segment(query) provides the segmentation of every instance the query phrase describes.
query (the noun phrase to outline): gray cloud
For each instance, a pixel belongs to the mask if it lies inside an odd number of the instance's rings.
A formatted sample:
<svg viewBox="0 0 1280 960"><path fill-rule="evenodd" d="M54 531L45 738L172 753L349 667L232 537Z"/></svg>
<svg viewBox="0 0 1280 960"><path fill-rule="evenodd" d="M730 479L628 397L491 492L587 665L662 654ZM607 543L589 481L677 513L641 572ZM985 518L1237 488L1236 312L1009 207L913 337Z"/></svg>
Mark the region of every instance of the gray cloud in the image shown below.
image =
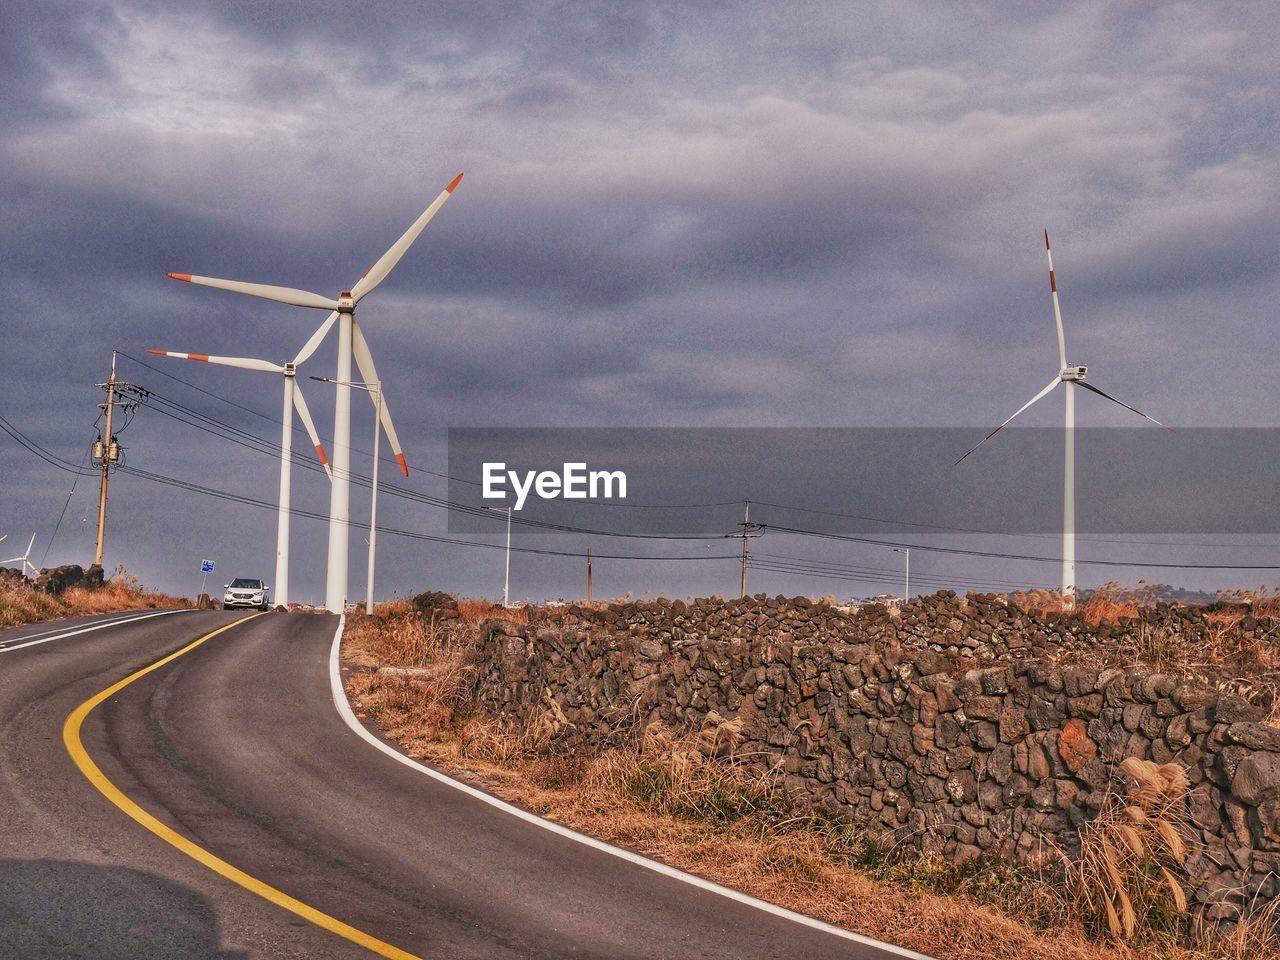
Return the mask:
<svg viewBox="0 0 1280 960"><path fill-rule="evenodd" d="M1280 290L1273 232L1280 210L1273 55L1278 27L1262 5L973 4L948 10L906 1L848 5L381 4L367 10L336 2L36 4L5 11L0 46L6 127L0 183L4 414L68 458L82 452L110 349L158 347L288 358L322 316L165 280L168 269L275 282L331 293L355 280L458 169L464 185L361 314L413 463L439 466L443 427L490 424L988 425L1042 386L1056 361L1039 229L1052 229L1070 349L1109 387L1176 424L1275 423L1271 304ZM270 516L129 480L122 481L119 553L161 586L188 560L170 532L184 522L198 540L257 557L271 554ZM143 413L131 429L133 463L274 497L272 462ZM50 530L70 482L4 441L0 469L25 480L0 503L0 534L30 515ZM439 582L460 589L488 562L482 553L388 541L388 589ZM274 416L277 384L173 362L174 373ZM128 375L200 406L215 402L137 366ZM672 589L699 579L636 565L636 585ZM564 593L561 566L548 560L537 589ZM443 531L439 512L410 511L400 523ZM1110 409L1081 404L1088 423L1115 424ZM332 416L322 390L308 391L321 423ZM332 369L332 344L316 355L316 370ZM306 476L297 496L325 502ZM1057 411L1034 412L1028 422L1054 424ZM322 524L303 541L323 553ZM989 576L1029 576L991 565Z"/></svg>

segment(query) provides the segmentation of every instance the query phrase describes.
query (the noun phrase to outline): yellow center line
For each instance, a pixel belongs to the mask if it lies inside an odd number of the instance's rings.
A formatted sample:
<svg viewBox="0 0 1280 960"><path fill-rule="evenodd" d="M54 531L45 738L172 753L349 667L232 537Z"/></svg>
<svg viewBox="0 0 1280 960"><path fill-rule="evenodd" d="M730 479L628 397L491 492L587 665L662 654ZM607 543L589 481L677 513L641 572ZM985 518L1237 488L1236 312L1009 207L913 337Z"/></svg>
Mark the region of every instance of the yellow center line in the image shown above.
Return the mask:
<svg viewBox="0 0 1280 960"><path fill-rule="evenodd" d="M123 812L157 836L191 858L236 884L324 929L390 960L422 960L417 957L363 932L288 895L226 862L158 820L128 797L106 777L88 754L80 738L82 723L93 709L138 679L180 657L220 634L261 615L253 614L205 635L186 646L119 681L82 703L68 717L63 726L63 742L74 763L95 788Z"/></svg>

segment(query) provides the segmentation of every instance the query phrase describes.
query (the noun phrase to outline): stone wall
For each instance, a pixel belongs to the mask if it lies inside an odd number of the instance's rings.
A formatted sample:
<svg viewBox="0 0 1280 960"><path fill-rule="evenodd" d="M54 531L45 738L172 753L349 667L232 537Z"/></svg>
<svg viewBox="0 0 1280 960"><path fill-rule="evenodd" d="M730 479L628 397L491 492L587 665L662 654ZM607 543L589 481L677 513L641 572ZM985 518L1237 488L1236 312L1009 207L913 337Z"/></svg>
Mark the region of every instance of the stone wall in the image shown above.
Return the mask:
<svg viewBox="0 0 1280 960"><path fill-rule="evenodd" d="M73 587L89 589L99 589L105 584L102 566L93 565L85 569L76 563L42 570L34 582L36 588L55 595L60 594Z"/></svg>
<svg viewBox="0 0 1280 960"><path fill-rule="evenodd" d="M80 587L88 589L98 589L104 585L103 569L99 566L91 566L87 569L75 564L51 568L42 569L34 578L27 578L21 568L0 567L0 582L17 586L29 586L46 593L57 595L72 587Z"/></svg>
<svg viewBox="0 0 1280 960"><path fill-rule="evenodd" d="M1268 710L1211 684L1117 664L1155 628L1183 643L1204 645L1218 627L1198 609L1158 607L1135 619L1089 628L1080 616L1031 614L1006 605L1001 598L943 593L908 603L899 614L874 605L852 613L801 598L643 602L532 613L529 627L494 620L486 623L477 686L482 710L522 722L547 709L568 723L561 734L596 749L649 722L696 731L710 712L742 722L740 754L780 765L783 787L798 809L818 809L923 852L961 859L989 852L1029 863L1044 855L1047 840L1070 852L1078 848L1078 827L1097 812L1120 760L1131 757L1183 764L1191 780L1187 811L1198 841L1188 865L1198 908L1212 919L1231 919L1245 905L1274 899L1280 887L1280 731L1262 722ZM1258 643L1271 643L1277 623L1244 618L1234 628Z"/></svg>

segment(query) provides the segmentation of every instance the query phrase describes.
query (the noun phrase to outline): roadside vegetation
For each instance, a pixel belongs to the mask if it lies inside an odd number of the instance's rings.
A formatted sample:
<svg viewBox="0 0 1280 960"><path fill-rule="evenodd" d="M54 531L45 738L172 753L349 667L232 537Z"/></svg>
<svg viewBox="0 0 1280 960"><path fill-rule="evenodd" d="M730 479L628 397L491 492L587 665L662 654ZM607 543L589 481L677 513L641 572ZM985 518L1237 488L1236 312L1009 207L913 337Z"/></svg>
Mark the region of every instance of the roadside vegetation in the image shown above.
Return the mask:
<svg viewBox="0 0 1280 960"><path fill-rule="evenodd" d="M1081 857L1057 859L1037 871L990 857L959 864L895 849L860 833L855 827L816 816L798 817L783 803L774 773L738 753L739 729L735 721L710 714L700 730L681 734L653 727L624 729L609 750L587 752L557 733L564 724L554 704L520 724L502 723L474 711L475 666L483 620L527 618L525 611L500 609L481 601L461 601L447 614L403 600L379 606L374 617L349 620L343 644L347 691L359 716L372 719L409 753L550 819L796 911L945 960L1011 960L1037 956L1065 960L1249 960L1280 956L1280 911L1264 912L1223 932L1195 925L1188 920L1179 864L1186 853L1179 812L1188 781L1179 767L1135 760L1097 818L1081 827ZM1111 595L1098 598L1092 615L1104 617L1102 603L1121 603Z"/></svg>
<svg viewBox="0 0 1280 960"><path fill-rule="evenodd" d="M1132 643L1102 646L1091 650L1074 652L1066 659L1095 666L1143 666L1152 670L1202 682L1221 690L1240 694L1252 702L1271 705L1269 723L1280 726L1280 627L1280 587L1220 592L1215 602L1198 606L1210 628L1203 644L1187 644L1169 621L1149 615L1163 607L1166 616L1174 616L1188 605L1168 603L1168 587L1142 583L1134 589L1112 581L1087 594L1078 610L1092 628L1104 623L1118 624L1146 613ZM1065 608L1061 593L1040 590L1012 595L1010 601L1023 609L1046 613L1062 612ZM1266 629L1247 631L1236 629L1246 620L1269 622Z"/></svg>
<svg viewBox="0 0 1280 960"><path fill-rule="evenodd" d="M112 578L99 587L72 586L55 595L36 588L29 580L0 579L0 627L15 626L70 617L130 610L187 607L192 606L191 601L143 588L136 577L120 566Z"/></svg>

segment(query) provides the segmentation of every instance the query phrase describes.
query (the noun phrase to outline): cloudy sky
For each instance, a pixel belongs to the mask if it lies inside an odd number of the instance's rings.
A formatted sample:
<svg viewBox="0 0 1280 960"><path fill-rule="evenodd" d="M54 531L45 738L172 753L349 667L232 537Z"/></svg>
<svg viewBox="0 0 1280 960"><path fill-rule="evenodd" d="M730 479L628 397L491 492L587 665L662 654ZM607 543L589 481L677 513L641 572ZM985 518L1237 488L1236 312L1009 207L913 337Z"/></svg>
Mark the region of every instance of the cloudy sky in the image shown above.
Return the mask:
<svg viewBox="0 0 1280 960"><path fill-rule="evenodd" d="M146 357L145 348L289 359L324 315L166 280L169 270L286 284L331 295L352 283L459 170L464 183L361 313L420 492L445 497L446 428L492 426L985 426L1006 416L1057 372L1041 230L1051 229L1070 354L1098 384L1175 426L1278 426L1273 305L1280 297L1280 172L1274 56L1279 32L1269 4L1029 3L519 3L109 3L32 1L0 12L2 276L0 414L57 457L82 462L113 347L155 366L120 359L120 375L235 429L278 441L279 380L271 376ZM155 586L191 592L201 556L219 560L218 576L273 574L274 514L121 473L113 482L107 556ZM277 466L270 456L180 424L146 404L122 434L130 467L274 502ZM387 535L381 539L380 594L434 587L493 595L502 586L500 552ZM0 435L0 532L43 555L75 479ZM730 593L738 582L734 563L613 560L596 564L597 592ZM1054 566L918 554L920 590L946 581L1053 582ZM581 595L584 566L576 558L523 554L512 561L515 596ZM770 535L753 545L762 552L888 570L900 559L882 547ZM1080 555L1275 563L1276 550L1082 542ZM92 549L93 478L79 479L46 562L86 561ZM1275 573L1082 568L1081 582L1143 577L1204 585L1273 582ZM295 520L295 600L323 590L324 523ZM447 536L443 509L388 496L379 516L396 529ZM871 593L882 587L760 570L751 586L772 592ZM720 556L731 542L632 542L594 538L596 553ZM1052 555L1054 540L951 538L987 550ZM734 501L746 492L690 474L685 502ZM1088 395L1079 404L1082 425L1128 425L1127 412ZM323 477L297 470L295 504L327 512ZM323 384L302 381L323 433L332 432L332 399ZM589 541L562 535L520 541L572 553ZM362 534L353 535L352 596L362 594ZM1026 415L1029 425L1061 422L1057 401ZM311 361L312 373L333 374L333 340ZM371 413L359 405L354 430L366 450Z"/></svg>

